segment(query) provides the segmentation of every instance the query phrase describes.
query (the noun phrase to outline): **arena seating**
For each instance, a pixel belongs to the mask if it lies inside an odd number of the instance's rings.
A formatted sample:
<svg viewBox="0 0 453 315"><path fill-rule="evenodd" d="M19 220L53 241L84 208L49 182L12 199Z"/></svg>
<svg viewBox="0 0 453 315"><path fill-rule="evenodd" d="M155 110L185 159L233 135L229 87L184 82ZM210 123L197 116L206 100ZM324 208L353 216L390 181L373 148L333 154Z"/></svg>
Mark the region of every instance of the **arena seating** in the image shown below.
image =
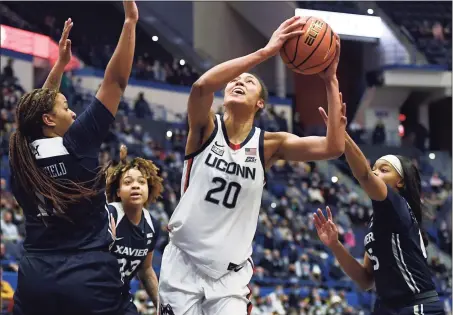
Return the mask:
<svg viewBox="0 0 453 315"><path fill-rule="evenodd" d="M451 29L452 7L451 2L431 1L412 2L390 1L378 1L377 4L393 21L403 29L405 33L416 47L425 54L429 62L433 64L445 66L451 69L451 62L452 58L451 51L452 44L451 39L452 38ZM343 1L298 1L298 7L307 9L365 15L366 13L353 2Z"/></svg>
<svg viewBox="0 0 453 315"><path fill-rule="evenodd" d="M409 3L393 1L376 2L392 20L398 25L403 28L408 36L419 49L424 52L429 62L433 64L446 65L451 69L451 59L452 61L451 48L452 44L451 39L451 29L452 7L451 2L442 2L438 1L426 2L427 1Z"/></svg>
<svg viewBox="0 0 453 315"><path fill-rule="evenodd" d="M0 12L3 24L22 28L49 36L58 42L65 19L71 17L74 22L74 27L71 33L73 52L78 57L88 66L100 69L105 69L117 42L121 29L122 24L116 22L122 20L122 13L110 2L91 2L89 11L76 2L56 2L51 6L43 6L36 2L23 3L17 2L0 3ZM137 30L135 61L132 77L138 79L159 81L179 85L190 85L198 78L198 74L188 65L181 66L178 61L157 42L152 41L151 37L139 26ZM108 19L99 19L99 12L110 18ZM89 25L84 25L83 20L90 20Z"/></svg>
<svg viewBox="0 0 453 315"><path fill-rule="evenodd" d="M338 183L334 184L317 169L316 163L291 163L279 162L268 172L268 185L263 194L262 209L254 244L255 274L253 280L255 314L269 314L270 310L287 309L324 310L341 307L343 314L366 314L373 302L373 294L360 292L345 276L325 247L319 242L309 215L319 206L331 205L340 228L341 240L359 258L363 253L364 225L369 218L370 210L355 192ZM176 204L179 194L186 130L182 124L173 125L173 135L169 138L158 137L140 126L143 119L134 120L136 125L131 125L128 117L122 113L103 146L100 158L102 162L117 158L119 142L129 145L131 154L143 156L152 160L160 167L165 180L165 190L162 200L150 207L151 213L165 226ZM1 172L2 181L1 206L3 225L8 219L7 212L12 213L12 222L17 224L18 236L2 234L4 246L0 257L5 279L15 289L17 260L20 255L20 241L23 236L23 219L21 211L8 189L9 172L6 154L9 133L14 129L13 118L14 105L20 95L24 92L14 79L2 77L2 85L5 92L2 101L2 123L1 146L3 162ZM433 270L435 270L438 289L446 293L451 292L451 279L446 268L433 256ZM426 191L433 192L433 202L443 209L438 214L445 213L444 200L451 200L451 189L428 182ZM169 238L164 230L157 246L154 265L159 272L161 253ZM437 228L434 224L429 233L445 241L450 232ZM141 292L139 281L133 281L133 291ZM263 125L278 129L278 124L268 123ZM314 303L318 298L321 304Z"/></svg>

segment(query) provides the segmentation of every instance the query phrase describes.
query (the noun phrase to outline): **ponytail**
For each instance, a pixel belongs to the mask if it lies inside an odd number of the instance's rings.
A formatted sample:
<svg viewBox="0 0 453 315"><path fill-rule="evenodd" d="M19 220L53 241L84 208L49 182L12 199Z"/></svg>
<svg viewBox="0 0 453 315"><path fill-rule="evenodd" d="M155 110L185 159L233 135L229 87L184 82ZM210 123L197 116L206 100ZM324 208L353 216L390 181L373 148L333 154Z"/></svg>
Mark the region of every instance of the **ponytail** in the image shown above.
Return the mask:
<svg viewBox="0 0 453 315"><path fill-rule="evenodd" d="M9 159L13 176L16 182L29 196L37 206L47 210L45 199L53 201L54 214L65 217L65 211L69 204L74 204L82 199L91 197L97 195L97 191L88 187L87 183L78 183L65 179L55 179L51 177L38 167L30 147L31 138L41 135L43 124L42 117L43 114L51 112L58 92L53 90L45 89L36 89L22 97L17 105L16 112L17 130L11 134L9 148ZM93 181L97 183L100 179L99 174Z"/></svg>
<svg viewBox="0 0 453 315"><path fill-rule="evenodd" d="M425 246L427 246L429 242L426 233L422 230L423 212L423 207L421 201L421 179L419 171L417 167L413 164L411 160L403 156L397 155L397 157L400 161L402 165L404 177L404 187L400 189L400 193L405 199L411 208L418 223L422 236Z"/></svg>

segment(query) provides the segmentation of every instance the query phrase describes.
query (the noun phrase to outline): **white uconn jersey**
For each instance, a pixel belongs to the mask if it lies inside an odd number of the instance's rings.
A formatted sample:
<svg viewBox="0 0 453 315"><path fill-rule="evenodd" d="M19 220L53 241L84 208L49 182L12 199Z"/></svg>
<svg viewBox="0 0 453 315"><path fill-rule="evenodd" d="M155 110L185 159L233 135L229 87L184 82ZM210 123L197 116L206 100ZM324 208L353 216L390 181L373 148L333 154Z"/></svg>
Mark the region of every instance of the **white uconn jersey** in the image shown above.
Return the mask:
<svg viewBox="0 0 453 315"><path fill-rule="evenodd" d="M186 156L184 166L182 182L182 197L169 222L170 238L172 243L190 256L195 264L205 273L214 278L218 278L247 261L252 253L252 242L256 230L265 178L263 151L264 132L254 126L245 141L239 145L230 144L223 121L222 116L216 115L215 128L212 134L204 145L198 151Z"/></svg>

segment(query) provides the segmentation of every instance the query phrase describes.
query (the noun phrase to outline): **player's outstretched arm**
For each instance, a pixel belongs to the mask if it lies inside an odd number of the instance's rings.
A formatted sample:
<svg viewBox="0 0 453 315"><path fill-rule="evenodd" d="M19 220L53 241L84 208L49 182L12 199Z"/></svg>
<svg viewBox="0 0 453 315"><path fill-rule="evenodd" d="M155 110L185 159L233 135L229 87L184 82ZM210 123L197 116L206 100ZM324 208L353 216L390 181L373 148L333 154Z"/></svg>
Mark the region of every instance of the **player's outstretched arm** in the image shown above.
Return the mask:
<svg viewBox="0 0 453 315"><path fill-rule="evenodd" d="M248 55L227 61L212 68L205 73L193 84L189 98L188 105L188 110L189 128L195 128L200 129L204 127L211 121L210 116L210 108L212 104L215 92L219 90L229 82L241 74L248 71L252 68L277 54L287 39L303 34L302 28L305 22L301 20L299 16L295 16L283 22L273 34L268 44L263 48Z"/></svg>
<svg viewBox="0 0 453 315"><path fill-rule="evenodd" d="M127 86L132 67L135 48L136 36L136 27L138 20L138 10L135 1L123 1L123 5L125 13L125 19L120 37L116 48L106 68L104 78L100 87L95 97L115 116L117 111L120 100L123 93Z"/></svg>
<svg viewBox="0 0 453 315"><path fill-rule="evenodd" d="M339 89L339 85L336 73L340 59L340 54L341 50L340 39L338 35L335 35L336 39L336 54L332 63L325 71L318 75L324 80L326 88L328 105L328 111L331 119L328 120L327 125L327 131L325 139L328 150L338 151L342 154L345 148L345 137L344 139L346 124L346 108L343 104Z"/></svg>
<svg viewBox="0 0 453 315"><path fill-rule="evenodd" d="M267 165L271 165L275 160L282 159L294 161L304 161L325 160L337 158L343 154L345 146L346 108L341 99L341 95L336 74L340 53L340 44L338 36L337 38L337 46L335 59L325 72L320 75L323 79L326 85L328 102L328 109L331 114L331 119L326 120L327 129L327 133L325 137L310 136L308 137L299 137L289 133L284 132L270 133L265 133L265 139L271 149L269 151L271 156L267 160Z"/></svg>
<svg viewBox="0 0 453 315"><path fill-rule="evenodd" d="M156 308L158 307L158 279L156 274L152 266L153 252L147 254L147 256L143 264L138 273L140 279L148 295L151 299L153 303Z"/></svg>
<svg viewBox="0 0 453 315"><path fill-rule="evenodd" d="M358 146L349 135L347 132L344 132L345 136L345 154L347 162L349 165L354 176L359 182L360 185L372 200L383 201L387 196L387 186L380 178L374 175L365 156ZM329 119L324 110L320 107L320 113L323 118L326 125ZM345 106L344 102L342 106Z"/></svg>
<svg viewBox="0 0 453 315"><path fill-rule="evenodd" d="M47 88L53 90L59 90L61 83L62 78L65 68L70 61L72 56L71 49L71 41L72 40L68 39L70 31L73 26L73 22L71 18L68 18L65 22L64 27L61 38L59 42L59 56L55 64L49 74L42 88Z"/></svg>
<svg viewBox="0 0 453 315"><path fill-rule="evenodd" d="M363 265L356 260L338 240L338 230L332 219L332 214L330 208L327 206L327 221L321 209L318 209L318 213L313 215L313 221L319 237L323 244L330 248L344 271L362 290L370 290L374 285L374 277L372 271L372 265L367 255L365 255Z"/></svg>

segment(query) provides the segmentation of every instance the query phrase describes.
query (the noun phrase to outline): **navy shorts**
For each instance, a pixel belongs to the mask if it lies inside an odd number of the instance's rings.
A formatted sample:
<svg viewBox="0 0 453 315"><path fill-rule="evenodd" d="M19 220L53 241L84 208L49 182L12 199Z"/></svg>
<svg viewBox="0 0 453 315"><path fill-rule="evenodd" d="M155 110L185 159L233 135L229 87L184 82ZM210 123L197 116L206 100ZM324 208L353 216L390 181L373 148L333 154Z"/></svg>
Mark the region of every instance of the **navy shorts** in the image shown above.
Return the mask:
<svg viewBox="0 0 453 315"><path fill-rule="evenodd" d="M13 315L83 315L120 315L124 314L123 305L122 284L117 259L110 252L97 251L91 251L82 253L61 255L26 254L20 259L17 289L14 296Z"/></svg>
<svg viewBox="0 0 453 315"><path fill-rule="evenodd" d="M133 301L133 297L131 295L129 298L124 300L123 307L123 309L124 315L139 315L137 308L134 303Z"/></svg>
<svg viewBox="0 0 453 315"><path fill-rule="evenodd" d="M437 301L424 304L420 304L408 307L396 308L389 308L384 305L377 303L374 310L372 314L375 315L445 315L444 307L442 301Z"/></svg>

